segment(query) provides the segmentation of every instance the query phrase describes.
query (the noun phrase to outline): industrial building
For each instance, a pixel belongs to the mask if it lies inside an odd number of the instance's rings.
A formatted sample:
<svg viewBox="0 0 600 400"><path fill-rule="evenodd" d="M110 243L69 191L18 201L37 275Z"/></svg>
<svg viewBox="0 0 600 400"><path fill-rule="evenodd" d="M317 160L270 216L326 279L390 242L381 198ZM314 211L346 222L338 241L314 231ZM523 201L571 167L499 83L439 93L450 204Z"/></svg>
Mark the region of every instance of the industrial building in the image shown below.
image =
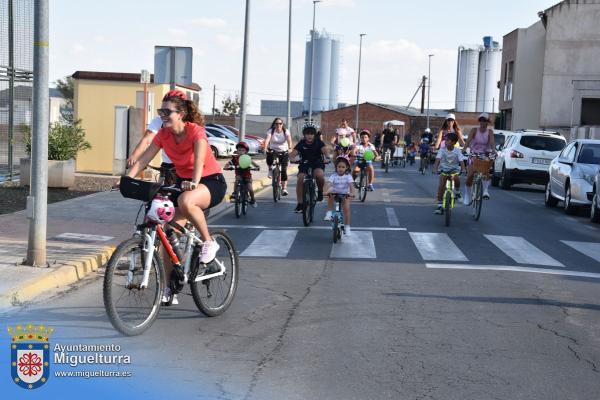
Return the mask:
<svg viewBox="0 0 600 400"><path fill-rule="evenodd" d="M274 116L287 117L287 101L277 100L261 100L261 109L260 115L265 116ZM291 101L291 118L297 117L302 115L303 109L303 101Z"/></svg>
<svg viewBox="0 0 600 400"><path fill-rule="evenodd" d="M565 0L539 13L537 22L527 28L516 29L504 36L501 78L501 91L502 99L500 105L503 128L508 129L541 129L557 130L569 137L600 137L600 71L597 66L600 55L600 31L597 27L600 10L600 3L580 0Z"/></svg>
<svg viewBox="0 0 600 400"><path fill-rule="evenodd" d="M314 93L311 95L311 79L312 45L310 37L306 43L303 111L308 113L310 99L312 96L312 108L313 112L319 112L334 109L338 106L339 76L341 49L341 44L340 40L324 31L320 33L315 30L314 35L315 51L314 53L315 57L312 89Z"/></svg>
<svg viewBox="0 0 600 400"><path fill-rule="evenodd" d="M493 113L497 112L499 104L499 91L497 83L500 77L501 57L502 51L499 46L500 43L493 41L493 37L487 36L483 38L483 46L479 45L471 46L460 46L458 51L456 95L455 109L460 112L484 112Z"/></svg>

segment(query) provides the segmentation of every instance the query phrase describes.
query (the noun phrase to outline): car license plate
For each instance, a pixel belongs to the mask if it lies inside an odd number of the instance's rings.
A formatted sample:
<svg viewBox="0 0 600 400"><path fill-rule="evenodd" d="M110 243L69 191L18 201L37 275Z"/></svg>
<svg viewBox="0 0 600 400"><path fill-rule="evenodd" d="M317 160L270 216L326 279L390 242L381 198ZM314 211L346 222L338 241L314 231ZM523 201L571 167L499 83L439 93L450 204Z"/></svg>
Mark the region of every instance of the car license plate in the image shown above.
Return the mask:
<svg viewBox="0 0 600 400"><path fill-rule="evenodd" d="M532 158L532 163L535 164L549 165L551 161L550 159L540 158Z"/></svg>

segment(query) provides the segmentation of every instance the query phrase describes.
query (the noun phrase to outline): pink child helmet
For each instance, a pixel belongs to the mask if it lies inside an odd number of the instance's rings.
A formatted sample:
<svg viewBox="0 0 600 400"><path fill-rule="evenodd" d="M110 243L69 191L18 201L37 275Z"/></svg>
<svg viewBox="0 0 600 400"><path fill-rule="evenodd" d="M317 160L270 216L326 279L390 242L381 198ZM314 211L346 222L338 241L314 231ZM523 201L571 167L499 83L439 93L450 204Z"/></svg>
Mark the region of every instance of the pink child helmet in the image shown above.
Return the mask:
<svg viewBox="0 0 600 400"><path fill-rule="evenodd" d="M153 199L149 210L147 214L147 218L152 221L157 223L170 222L174 217L175 213L175 209L173 204L171 200L166 197L158 196Z"/></svg>

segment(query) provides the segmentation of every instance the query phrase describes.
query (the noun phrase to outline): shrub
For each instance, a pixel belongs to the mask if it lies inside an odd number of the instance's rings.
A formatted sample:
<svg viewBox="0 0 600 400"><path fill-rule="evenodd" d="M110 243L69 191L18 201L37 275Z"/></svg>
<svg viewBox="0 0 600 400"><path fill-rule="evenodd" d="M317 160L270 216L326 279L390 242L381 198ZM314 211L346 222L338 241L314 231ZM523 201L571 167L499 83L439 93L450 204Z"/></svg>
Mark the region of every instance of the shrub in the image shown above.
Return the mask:
<svg viewBox="0 0 600 400"><path fill-rule="evenodd" d="M71 124L55 123L50 125L48 135L48 160L58 160L62 161L76 158L79 151L84 151L91 148L90 143L85 140L85 132L81 125L81 121L77 120ZM31 134L30 127L26 126L24 134L25 149L27 154L31 155Z"/></svg>

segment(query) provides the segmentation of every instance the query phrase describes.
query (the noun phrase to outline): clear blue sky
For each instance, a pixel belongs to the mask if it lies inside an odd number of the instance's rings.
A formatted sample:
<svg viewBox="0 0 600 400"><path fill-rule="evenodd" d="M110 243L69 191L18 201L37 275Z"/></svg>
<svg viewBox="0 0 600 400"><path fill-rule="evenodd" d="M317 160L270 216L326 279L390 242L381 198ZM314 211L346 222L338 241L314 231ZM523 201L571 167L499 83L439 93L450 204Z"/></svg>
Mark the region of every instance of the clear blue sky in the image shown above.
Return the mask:
<svg viewBox="0 0 600 400"><path fill-rule="evenodd" d="M397 104L407 104L423 74L427 74L427 54L433 53L431 99L432 107L453 107L457 46L467 44L480 44L483 36L490 35L502 43L502 36L519 27L526 27L538 21L537 12L556 4L557 0L450 1L434 0L409 1L393 0L325 0L317 5L317 28L341 36L343 44L340 90L340 101L355 102L359 33L364 33L361 87L361 101L376 101ZM153 69L153 45L180 45L194 47L194 81L203 86L202 109L210 110L213 84L217 86L217 104L224 95L240 92L245 0L201 0L143 1L125 0L81 1L55 0L50 2L51 16L50 79L54 80L79 70L138 72L142 69ZM248 86L250 112L259 113L260 99L286 99L288 0L252 0ZM304 68L304 47L312 22L312 0L293 0L292 100L302 100Z"/></svg>

